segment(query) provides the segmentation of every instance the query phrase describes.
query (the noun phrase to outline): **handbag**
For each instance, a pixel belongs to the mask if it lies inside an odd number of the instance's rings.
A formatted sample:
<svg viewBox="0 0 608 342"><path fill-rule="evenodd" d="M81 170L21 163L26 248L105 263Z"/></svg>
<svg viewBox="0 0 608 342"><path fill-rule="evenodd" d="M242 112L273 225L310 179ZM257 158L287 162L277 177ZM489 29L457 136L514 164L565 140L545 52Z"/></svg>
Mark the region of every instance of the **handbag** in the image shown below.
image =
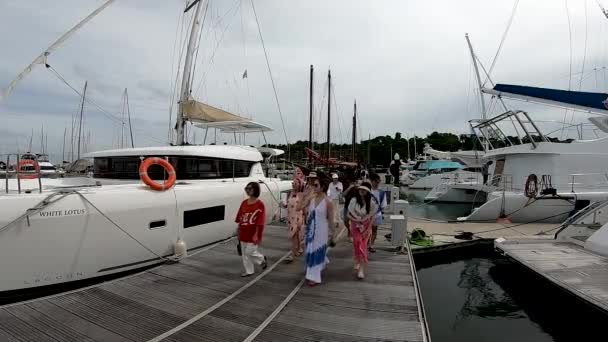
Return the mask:
<svg viewBox="0 0 608 342"><path fill-rule="evenodd" d="M237 246L237 252L239 256L242 256L242 250L240 241L238 241Z"/></svg>

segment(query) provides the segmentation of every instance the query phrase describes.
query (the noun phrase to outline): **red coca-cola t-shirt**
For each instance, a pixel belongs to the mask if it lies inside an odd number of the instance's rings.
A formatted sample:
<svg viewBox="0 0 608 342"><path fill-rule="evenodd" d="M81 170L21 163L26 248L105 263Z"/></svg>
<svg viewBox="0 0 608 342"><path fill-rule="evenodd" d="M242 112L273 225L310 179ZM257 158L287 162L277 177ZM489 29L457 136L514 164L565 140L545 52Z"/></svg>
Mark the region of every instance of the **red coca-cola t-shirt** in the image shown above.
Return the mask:
<svg viewBox="0 0 608 342"><path fill-rule="evenodd" d="M243 242L248 242L253 243L253 238L258 228L260 231L258 245L261 241L265 220L265 207L263 202L259 200L252 204L248 204L248 200L244 200L241 204L238 212L235 221L239 226L239 240Z"/></svg>

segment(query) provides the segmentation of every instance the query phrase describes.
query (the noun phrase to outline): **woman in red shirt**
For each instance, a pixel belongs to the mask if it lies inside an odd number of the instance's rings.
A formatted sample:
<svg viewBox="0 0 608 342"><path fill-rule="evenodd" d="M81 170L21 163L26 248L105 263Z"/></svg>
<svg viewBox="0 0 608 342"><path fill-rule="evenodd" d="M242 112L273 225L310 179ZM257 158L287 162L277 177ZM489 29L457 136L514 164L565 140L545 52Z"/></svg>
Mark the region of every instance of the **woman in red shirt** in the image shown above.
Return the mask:
<svg viewBox="0 0 608 342"><path fill-rule="evenodd" d="M254 263L261 265L262 269L266 269L267 265L266 257L257 250L262 238L265 222L265 207L263 202L259 200L260 192L260 185L256 182L249 182L245 188L245 191L249 197L241 203L240 207L235 220L238 225L238 236L242 252L242 258L245 271L241 276L245 278L254 274Z"/></svg>

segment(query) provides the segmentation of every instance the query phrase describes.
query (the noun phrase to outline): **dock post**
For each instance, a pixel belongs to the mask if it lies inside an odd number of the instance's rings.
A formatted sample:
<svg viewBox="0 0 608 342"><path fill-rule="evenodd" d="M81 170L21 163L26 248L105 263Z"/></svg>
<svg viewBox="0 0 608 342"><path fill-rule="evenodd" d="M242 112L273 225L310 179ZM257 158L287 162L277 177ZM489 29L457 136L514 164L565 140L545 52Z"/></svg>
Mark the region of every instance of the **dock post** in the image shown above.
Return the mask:
<svg viewBox="0 0 608 342"><path fill-rule="evenodd" d="M399 187L392 186L390 189L389 208L391 213L397 214L398 212L396 211L395 204L399 199Z"/></svg>
<svg viewBox="0 0 608 342"><path fill-rule="evenodd" d="M404 200L397 200L393 202L394 209L393 214L394 215L390 215L391 227L391 245L396 247L397 251L401 253L406 253L405 248L405 243L408 236L407 229L407 208L409 203Z"/></svg>

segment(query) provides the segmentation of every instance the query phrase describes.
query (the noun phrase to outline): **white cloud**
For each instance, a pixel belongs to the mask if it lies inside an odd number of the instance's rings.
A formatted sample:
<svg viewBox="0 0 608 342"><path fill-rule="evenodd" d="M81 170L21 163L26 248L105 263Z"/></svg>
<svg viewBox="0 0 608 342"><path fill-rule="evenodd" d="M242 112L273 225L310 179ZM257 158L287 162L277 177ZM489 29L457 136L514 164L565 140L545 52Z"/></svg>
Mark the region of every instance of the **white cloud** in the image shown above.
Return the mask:
<svg viewBox="0 0 608 342"><path fill-rule="evenodd" d="M316 82L315 99L317 108L325 95L323 91L327 69L331 66L339 118L333 123L335 140L349 141L352 101L357 98L363 135L405 133L423 135L433 130L466 131L466 120L479 115L464 32L469 32L480 59L489 67L511 12L513 2L493 0L441 1L387 0L378 1L316 0L282 1L260 0L255 2L290 140L305 139L308 129L308 67L314 63ZM166 141L172 74L171 68L176 29L184 0L118 1L82 29L48 60L78 90L88 79L90 99L118 115L123 88L129 88L131 108L137 127L136 141L145 144L155 143L147 136ZM195 75L195 91L200 99L229 110L253 115L255 120L273 126L277 131L267 137L272 141L281 142L283 135L250 2L245 0L211 1ZM521 1L511 29L493 73L493 79L500 82L566 88L569 82L569 34L564 2L544 1ZM8 0L0 3L0 40L0 85L5 87L14 75L53 41L103 1L91 0L27 1ZM77 109L78 97L44 68L38 68L20 84L11 98L0 106L5 131L29 138L32 121L36 130L43 121L49 130L49 145L60 146L65 126ZM593 1L569 1L573 39L573 74L581 71L585 36L585 3L588 11L586 71L582 89L605 92L606 34L608 23ZM86 115L94 126L92 148L109 147L116 132L112 122L88 105ZM536 118L562 120L563 111L514 103L516 107L533 110ZM318 139L325 140L323 116L316 128ZM580 76L574 75L569 84L578 89ZM249 76L247 80L240 79L245 68ZM198 87L203 74L206 80Z"/></svg>

